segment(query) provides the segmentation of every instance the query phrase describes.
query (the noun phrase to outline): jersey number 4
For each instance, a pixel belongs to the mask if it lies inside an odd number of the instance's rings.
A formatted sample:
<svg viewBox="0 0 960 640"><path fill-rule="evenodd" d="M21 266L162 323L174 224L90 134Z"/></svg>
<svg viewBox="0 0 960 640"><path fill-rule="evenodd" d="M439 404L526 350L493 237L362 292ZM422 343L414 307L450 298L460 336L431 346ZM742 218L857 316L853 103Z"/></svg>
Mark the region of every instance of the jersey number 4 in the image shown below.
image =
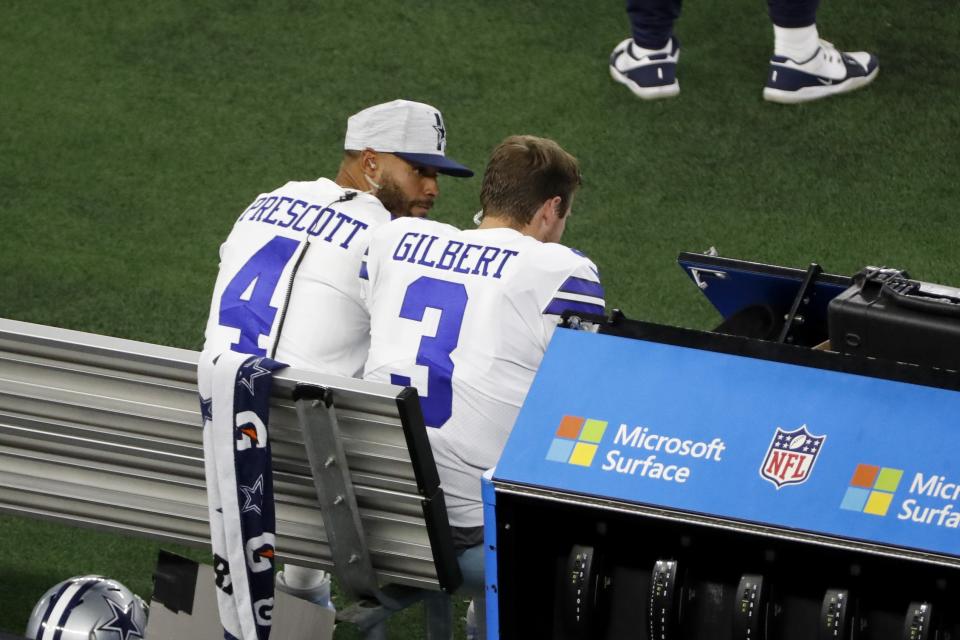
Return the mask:
<svg viewBox="0 0 960 640"><path fill-rule="evenodd" d="M281 236L275 236L250 257L231 280L222 294L219 311L219 325L239 329L240 335L236 343L231 344L231 350L258 356L267 356L265 349L259 347L259 337L270 334L278 309L270 304L282 273L299 246L299 241Z"/></svg>
<svg viewBox="0 0 960 640"><path fill-rule="evenodd" d="M441 311L435 336L422 336L416 358L416 364L427 367L428 371L427 395L420 397L425 424L430 427L441 427L451 417L453 396L451 379L454 367L450 354L458 345L463 317L468 298L465 285L424 276L415 280L406 290L399 316L422 323L426 308L433 308ZM392 374L391 381L394 385L411 386L410 377Z"/></svg>

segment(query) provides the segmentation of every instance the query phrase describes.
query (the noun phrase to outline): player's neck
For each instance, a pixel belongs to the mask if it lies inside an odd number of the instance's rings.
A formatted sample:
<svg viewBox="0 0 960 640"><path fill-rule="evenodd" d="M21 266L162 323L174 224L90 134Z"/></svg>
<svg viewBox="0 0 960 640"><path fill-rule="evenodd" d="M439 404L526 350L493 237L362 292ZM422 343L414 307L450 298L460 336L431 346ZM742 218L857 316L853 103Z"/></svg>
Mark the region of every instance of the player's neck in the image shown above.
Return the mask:
<svg viewBox="0 0 960 640"><path fill-rule="evenodd" d="M333 181L338 185L344 188L360 191L366 191L369 187L365 186L358 178L362 178L362 172L359 167L353 166L343 163L339 168L338 172Z"/></svg>
<svg viewBox="0 0 960 640"><path fill-rule="evenodd" d="M511 217L507 216L493 214L493 215L485 213L480 224L477 229L487 229L510 228L524 235L535 237L537 236L533 231L533 225L525 225L519 226Z"/></svg>
<svg viewBox="0 0 960 640"><path fill-rule="evenodd" d="M485 212L477 229L511 228L522 232L522 230L513 219L508 216L502 215L498 215L495 213Z"/></svg>

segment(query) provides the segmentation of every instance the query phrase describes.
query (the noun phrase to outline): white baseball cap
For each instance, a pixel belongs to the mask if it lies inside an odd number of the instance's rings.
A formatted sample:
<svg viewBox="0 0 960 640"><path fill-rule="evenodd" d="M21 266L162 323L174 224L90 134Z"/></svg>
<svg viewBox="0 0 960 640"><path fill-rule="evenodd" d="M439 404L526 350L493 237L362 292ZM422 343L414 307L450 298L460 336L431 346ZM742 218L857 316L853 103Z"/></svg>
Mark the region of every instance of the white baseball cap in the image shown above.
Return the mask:
<svg viewBox="0 0 960 640"><path fill-rule="evenodd" d="M446 131L440 111L427 104L404 100L396 100L373 106L356 113L348 119L344 149L357 151L369 148L376 151L394 154L414 164L435 168L440 173L460 177L469 177L474 175L473 171L451 159L445 157Z"/></svg>

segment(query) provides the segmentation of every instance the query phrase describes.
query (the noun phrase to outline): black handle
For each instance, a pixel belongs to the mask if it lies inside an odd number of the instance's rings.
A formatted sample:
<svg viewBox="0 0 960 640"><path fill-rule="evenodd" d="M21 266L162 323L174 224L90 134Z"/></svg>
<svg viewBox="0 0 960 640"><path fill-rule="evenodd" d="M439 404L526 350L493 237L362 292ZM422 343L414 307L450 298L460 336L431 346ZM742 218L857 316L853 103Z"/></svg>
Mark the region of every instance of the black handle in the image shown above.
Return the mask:
<svg viewBox="0 0 960 640"><path fill-rule="evenodd" d="M881 296L902 307L921 312L960 318L960 299L947 296L931 296L927 294L920 293L920 283L900 278L891 278L884 282L881 289Z"/></svg>

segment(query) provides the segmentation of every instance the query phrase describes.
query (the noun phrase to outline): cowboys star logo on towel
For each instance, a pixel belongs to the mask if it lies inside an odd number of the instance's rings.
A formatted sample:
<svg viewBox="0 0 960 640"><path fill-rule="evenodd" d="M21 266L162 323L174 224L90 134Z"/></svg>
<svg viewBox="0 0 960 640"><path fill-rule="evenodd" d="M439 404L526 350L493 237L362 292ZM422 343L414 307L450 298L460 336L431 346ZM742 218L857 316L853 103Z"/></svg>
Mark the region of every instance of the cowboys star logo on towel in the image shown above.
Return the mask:
<svg viewBox="0 0 960 640"><path fill-rule="evenodd" d="M262 363L267 359L262 357L251 361L244 364L245 372L238 377L238 382L247 389L251 396L255 395L255 383L256 379L262 376L271 374L271 370L262 366Z"/></svg>
<svg viewBox="0 0 960 640"><path fill-rule="evenodd" d="M241 509L241 513L246 513L252 511L262 516L261 507L263 500L263 477L261 473L257 478L256 482L251 486L240 485L240 489L243 495L244 503Z"/></svg>
<svg viewBox="0 0 960 640"><path fill-rule="evenodd" d="M760 470L760 475L774 485L778 489L786 485L803 483L808 479L818 456L826 439L826 435L816 436L808 432L807 425L803 425L794 431L786 431L778 426L772 439Z"/></svg>

